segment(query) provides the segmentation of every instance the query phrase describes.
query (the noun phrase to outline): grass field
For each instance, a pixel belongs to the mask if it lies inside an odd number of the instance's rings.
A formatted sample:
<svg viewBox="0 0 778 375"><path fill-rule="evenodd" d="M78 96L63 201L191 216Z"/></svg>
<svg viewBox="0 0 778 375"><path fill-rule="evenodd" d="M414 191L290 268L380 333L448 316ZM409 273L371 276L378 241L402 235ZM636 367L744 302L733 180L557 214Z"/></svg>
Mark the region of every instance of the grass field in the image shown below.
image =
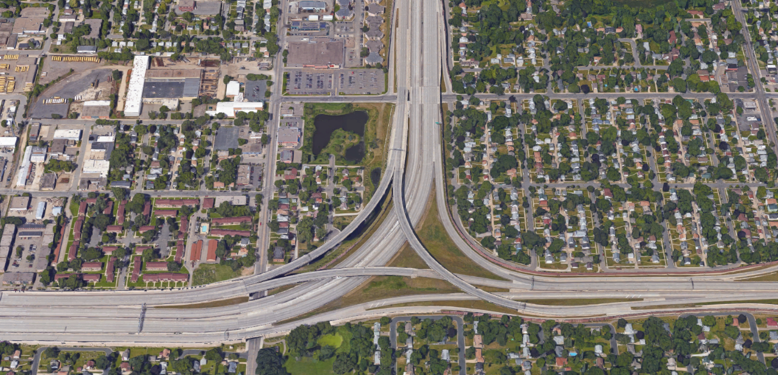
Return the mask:
<svg viewBox="0 0 778 375"><path fill-rule="evenodd" d="M737 280L737 281L750 282L778 281L778 272L773 272L756 277L752 278L744 279Z"/></svg>
<svg viewBox="0 0 778 375"><path fill-rule="evenodd" d="M334 374L332 368L335 358L335 356L325 361L318 361L317 359L310 357L302 357L298 360L291 358L286 362L285 367L288 372L293 375L317 374L325 375Z"/></svg>
<svg viewBox="0 0 778 375"><path fill-rule="evenodd" d="M242 297L237 297L201 303L184 305L167 305L154 307L157 308L166 308L187 309L206 308L228 306L248 302L249 297L245 296L240 296Z"/></svg>
<svg viewBox="0 0 778 375"><path fill-rule="evenodd" d="M601 298L599 299L533 299L523 300L523 302L540 305L559 306L574 306L589 305L624 302L634 302L641 301L637 299L619 298Z"/></svg>
<svg viewBox="0 0 778 375"><path fill-rule="evenodd" d="M392 267L417 268L415 269L430 269L426 264L406 242L401 249L389 263L387 266Z"/></svg>
<svg viewBox="0 0 778 375"><path fill-rule="evenodd" d="M325 335L319 338L316 342L321 346L330 346L335 348L339 348L343 342L343 338L340 334L337 333Z"/></svg>
<svg viewBox="0 0 778 375"><path fill-rule="evenodd" d="M240 276L240 271L234 271L228 266L216 264L202 264L194 271L193 278L193 284L194 286L214 283L220 281L231 279Z"/></svg>
<svg viewBox="0 0 778 375"><path fill-rule="evenodd" d="M441 301L419 302L382 306L380 308L416 306L447 306L483 310L498 312L515 315L517 311L480 300L473 300L469 301ZM527 314L522 314L522 316L532 316Z"/></svg>
<svg viewBox="0 0 778 375"><path fill-rule="evenodd" d="M435 190L434 188L428 201L428 207L426 216L423 220L418 231L417 231L419 238L431 255L448 270L454 273L469 275L499 280L505 280L491 273L478 266L471 260L461 252L449 237L439 217L437 203L435 197Z"/></svg>
<svg viewBox="0 0 778 375"><path fill-rule="evenodd" d="M362 303L394 297L425 294L458 293L460 290L447 282L443 280L420 277L415 278L395 276L376 276L371 278L341 298L331 302L314 311L291 319L280 322L278 324L294 321L322 313Z"/></svg>
<svg viewBox="0 0 778 375"><path fill-rule="evenodd" d="M323 374L324 375L334 374L332 367L335 357L333 357L325 361L319 361L315 358L311 357L303 357L298 360L295 356L290 355L284 366L289 373L293 375ZM335 334L324 335L317 342L320 346L329 345L337 348L337 353L346 353L350 351L350 343L352 335L344 326L339 326Z"/></svg>

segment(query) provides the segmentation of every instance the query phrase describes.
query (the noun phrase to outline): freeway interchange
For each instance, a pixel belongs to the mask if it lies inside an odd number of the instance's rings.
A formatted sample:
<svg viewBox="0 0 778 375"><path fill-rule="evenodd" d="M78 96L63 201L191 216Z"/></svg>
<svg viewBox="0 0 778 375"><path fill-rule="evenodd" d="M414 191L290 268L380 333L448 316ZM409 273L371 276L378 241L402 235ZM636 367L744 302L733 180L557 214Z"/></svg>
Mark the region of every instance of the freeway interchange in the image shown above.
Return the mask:
<svg viewBox="0 0 778 375"><path fill-rule="evenodd" d="M373 98L325 97L310 101L390 101L396 104L384 174L373 199L349 226L323 246L293 262L269 271L262 269L255 275L199 287L160 291L68 292L5 292L0 299L0 334L7 340L44 343L117 344L165 344L190 345L240 341L287 332L297 325L326 320L336 322L393 314L435 313L446 310L445 302L480 300L523 314L554 317L618 316L659 311L666 305L744 301L743 307L761 308L744 302L778 298L774 282L735 282L740 279L772 273L778 270L776 265L731 274L628 276L557 276L533 275L501 267L477 253L459 234L447 210L445 172L441 138L441 103L453 100L455 95L441 92L440 79L445 57L445 12L442 2L400 0L395 3L398 25L392 38L395 79L397 83L395 93ZM370 277L381 275L443 279L460 289L463 293L414 295L367 302L330 311L315 313L320 308L352 291ZM451 273L424 248L414 229L424 214L428 199L436 199L439 215L448 234L461 252L473 262L503 279L498 280ZM391 207L371 237L345 260L332 269L292 274L295 270L334 249L360 225L389 193L392 200ZM548 306L531 303L531 299L623 298L632 300L604 305ZM384 267L407 242L430 269ZM177 308L176 305L187 305L249 296L288 285L296 286L280 293L225 306L204 308ZM277 90L271 99L273 108L278 109L283 99ZM503 288L509 292L491 293L480 287Z"/></svg>

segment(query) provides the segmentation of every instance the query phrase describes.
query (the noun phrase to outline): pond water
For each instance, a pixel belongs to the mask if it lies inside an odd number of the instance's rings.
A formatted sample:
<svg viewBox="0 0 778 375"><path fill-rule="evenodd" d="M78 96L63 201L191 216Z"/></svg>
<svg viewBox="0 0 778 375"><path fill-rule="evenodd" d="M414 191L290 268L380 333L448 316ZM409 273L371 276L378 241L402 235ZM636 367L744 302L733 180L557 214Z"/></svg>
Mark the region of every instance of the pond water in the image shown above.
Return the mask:
<svg viewBox="0 0 778 375"><path fill-rule="evenodd" d="M358 135L364 137L365 125L369 117L365 111L357 111L348 114L335 116L331 115L319 115L315 117L314 122L315 130L313 135L312 148L312 152L316 157L325 148L330 141L331 136L334 131L341 129ZM364 141L349 148L345 152L345 157L348 161L357 162L361 160L365 154L365 148Z"/></svg>

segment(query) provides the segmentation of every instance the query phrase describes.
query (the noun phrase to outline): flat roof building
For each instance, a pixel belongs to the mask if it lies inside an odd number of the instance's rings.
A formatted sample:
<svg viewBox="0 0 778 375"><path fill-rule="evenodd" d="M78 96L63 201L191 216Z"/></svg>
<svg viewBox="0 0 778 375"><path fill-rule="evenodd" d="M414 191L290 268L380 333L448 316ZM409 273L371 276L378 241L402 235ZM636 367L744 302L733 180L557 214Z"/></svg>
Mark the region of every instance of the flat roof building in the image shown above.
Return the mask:
<svg viewBox="0 0 778 375"><path fill-rule="evenodd" d="M90 46L86 45L84 46L78 46L77 49L77 53L82 54L96 54L97 52L97 46Z"/></svg>
<svg viewBox="0 0 778 375"><path fill-rule="evenodd" d="M110 116L110 101L96 101L88 101L84 102L82 111L81 111L80 115L82 119L108 119Z"/></svg>
<svg viewBox="0 0 778 375"><path fill-rule="evenodd" d="M11 199L9 210L12 211L27 211L29 208L31 198L28 196L18 196Z"/></svg>
<svg viewBox="0 0 778 375"><path fill-rule="evenodd" d="M235 196L217 196L215 199L215 207L219 207L222 203L227 202L231 205L236 206L243 206L247 204L248 200L247 196L243 195L239 195Z"/></svg>
<svg viewBox="0 0 778 375"><path fill-rule="evenodd" d="M288 48L287 65L290 67L331 68L338 68L344 65L345 57L345 43L343 40L326 38L314 38L307 41L294 41L288 43Z"/></svg>
<svg viewBox="0 0 778 375"><path fill-rule="evenodd" d="M55 173L44 173L41 179L41 184L40 189L44 191L53 191L56 186L57 177Z"/></svg>
<svg viewBox="0 0 778 375"><path fill-rule="evenodd" d="M145 75L149 65L149 56L135 56L133 63L133 71L129 83L124 112L125 116L134 117L140 116L142 105L142 97L145 81Z"/></svg>
<svg viewBox="0 0 778 375"><path fill-rule="evenodd" d="M206 111L206 113L211 116L215 116L219 113L223 113L227 117L235 117L236 112L257 112L263 110L264 106L264 102L218 102L215 110Z"/></svg>
<svg viewBox="0 0 778 375"><path fill-rule="evenodd" d="M279 146L284 147L298 147L300 140L300 130L295 127L281 127L278 129L278 133L277 137Z"/></svg>
<svg viewBox="0 0 778 375"><path fill-rule="evenodd" d="M17 186L21 187L26 186L27 181L31 167L31 162L30 160L32 152L32 146L27 146L20 165L17 175Z"/></svg>
<svg viewBox="0 0 778 375"><path fill-rule="evenodd" d="M14 152L18 138L19 137L0 137L0 149L1 149L5 151Z"/></svg>
<svg viewBox="0 0 778 375"><path fill-rule="evenodd" d="M80 141L82 130L78 129L59 129L55 130L53 139L64 139L76 142Z"/></svg>
<svg viewBox="0 0 778 375"><path fill-rule="evenodd" d="M86 174L99 174L102 178L106 178L108 174L110 163L108 160L84 160L83 173Z"/></svg>
<svg viewBox="0 0 778 375"><path fill-rule="evenodd" d="M45 19L42 17L20 17L15 20L12 33L19 35L26 34L41 34L45 33L46 29L42 25Z"/></svg>
<svg viewBox="0 0 778 375"><path fill-rule="evenodd" d="M240 94L240 83L236 81L231 81L227 84L226 91L226 97L231 98L232 98Z"/></svg>
<svg viewBox="0 0 778 375"><path fill-rule="evenodd" d="M298 8L300 12L322 12L326 11L327 6L326 2L322 1L307 0L303 0L298 2Z"/></svg>

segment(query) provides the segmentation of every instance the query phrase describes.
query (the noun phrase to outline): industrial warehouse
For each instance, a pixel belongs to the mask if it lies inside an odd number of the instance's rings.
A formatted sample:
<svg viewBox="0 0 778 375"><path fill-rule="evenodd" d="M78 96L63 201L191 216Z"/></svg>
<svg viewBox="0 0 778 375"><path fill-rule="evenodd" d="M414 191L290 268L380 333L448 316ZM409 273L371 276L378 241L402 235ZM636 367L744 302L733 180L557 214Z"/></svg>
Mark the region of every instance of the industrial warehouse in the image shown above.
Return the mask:
<svg viewBox="0 0 778 375"><path fill-rule="evenodd" d="M136 56L134 60L133 69L127 92L124 112L125 116L132 117L142 116L143 110L143 104L150 104L172 108L178 107L180 101L190 101L202 95L209 96L214 96L218 86L219 70L211 66L210 61L202 60L195 65L182 62L175 62L165 58L142 56Z"/></svg>

